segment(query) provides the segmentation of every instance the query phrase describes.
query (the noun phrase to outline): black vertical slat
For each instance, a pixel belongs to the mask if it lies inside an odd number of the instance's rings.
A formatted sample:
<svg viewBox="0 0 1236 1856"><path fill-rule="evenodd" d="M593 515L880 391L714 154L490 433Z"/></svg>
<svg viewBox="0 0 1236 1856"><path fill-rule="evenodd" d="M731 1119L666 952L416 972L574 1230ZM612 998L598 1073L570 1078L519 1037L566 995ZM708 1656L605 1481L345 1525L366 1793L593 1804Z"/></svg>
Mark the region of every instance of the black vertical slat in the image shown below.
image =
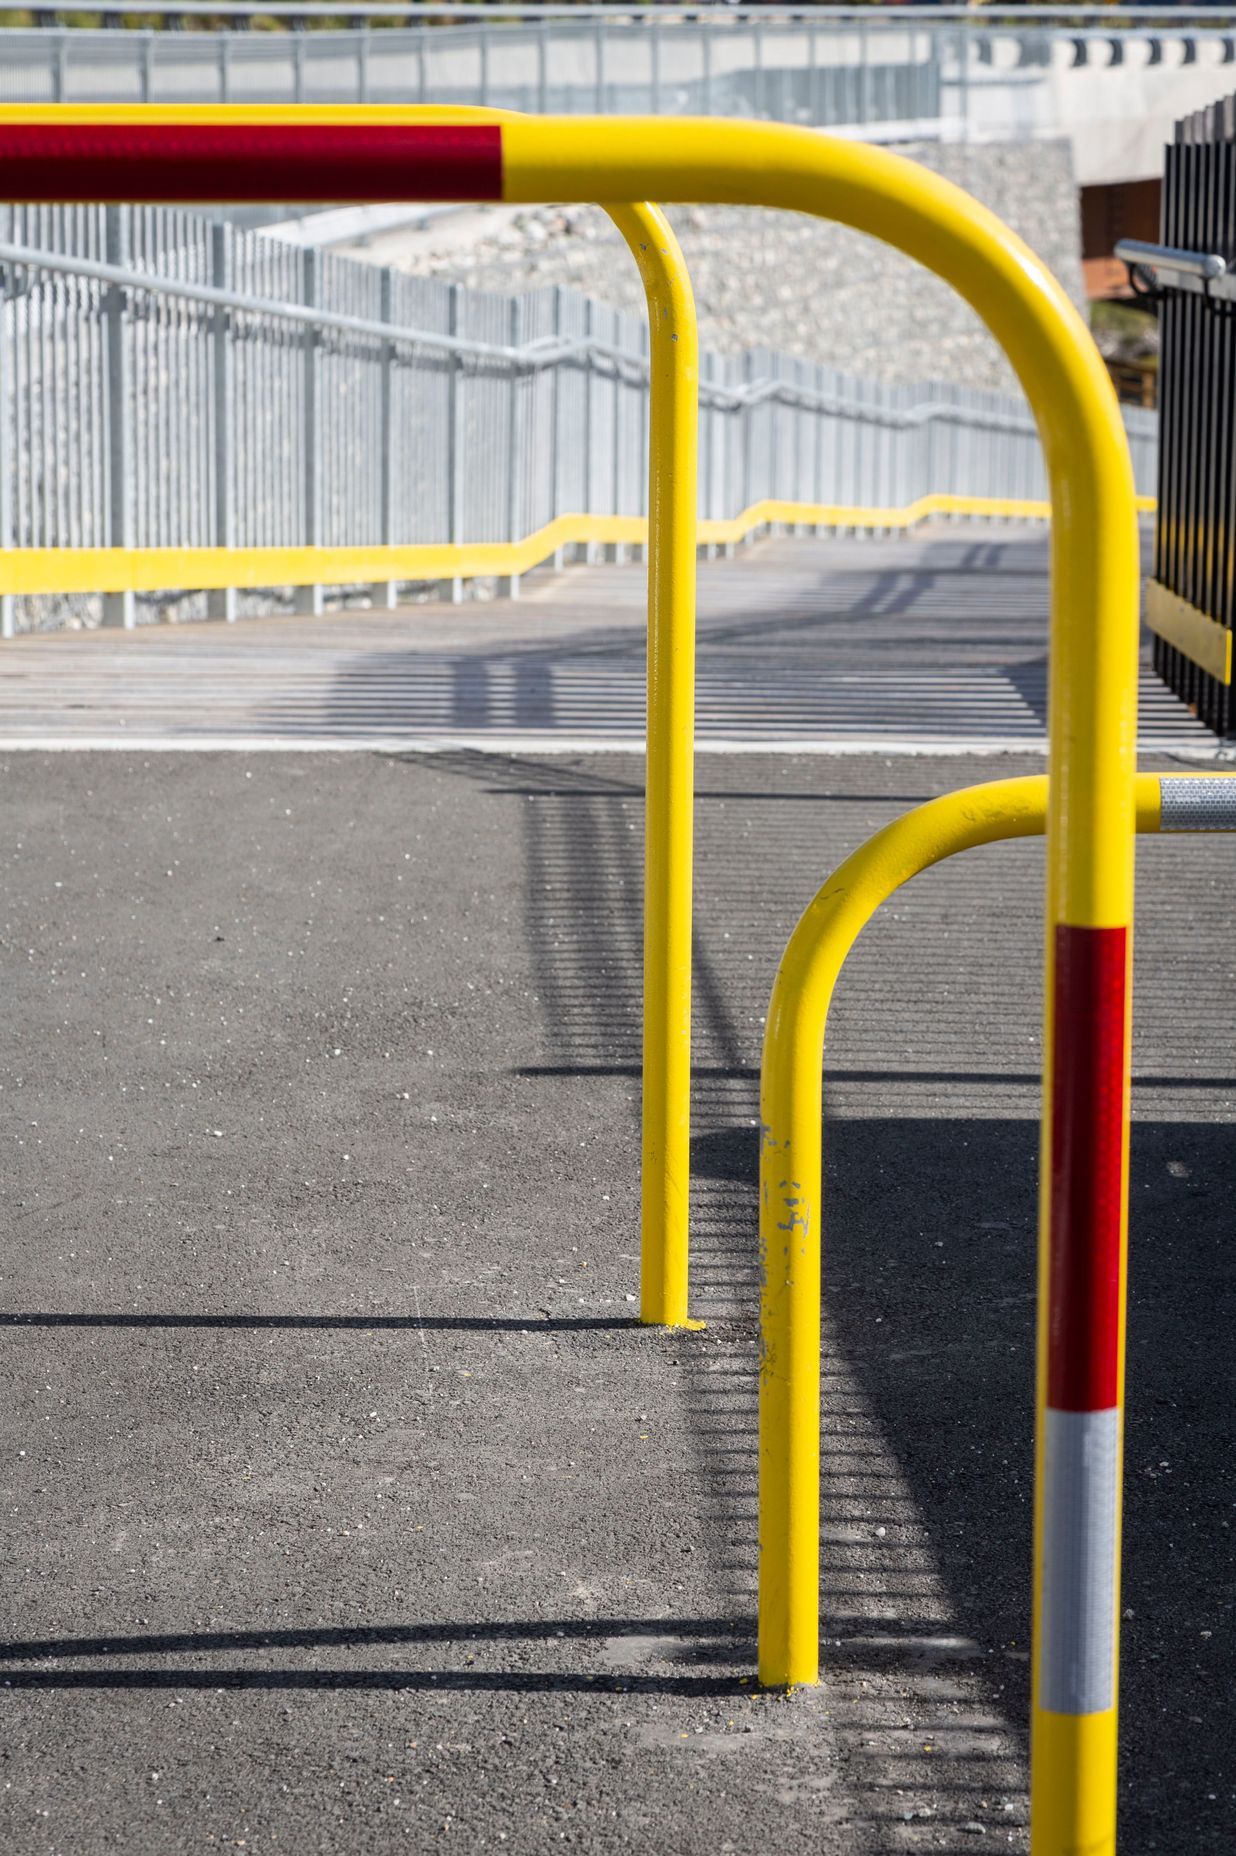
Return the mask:
<svg viewBox="0 0 1236 1856"><path fill-rule="evenodd" d="M1213 336L1213 372L1210 389L1212 402L1212 442L1211 531L1208 559L1208 611L1223 624L1226 602L1224 583L1227 529L1227 485L1232 449L1230 429L1230 319L1217 299L1210 306ZM1211 110L1215 181L1209 230L1210 250L1225 254L1225 228L1231 152L1223 134L1224 120L1220 105ZM1205 721L1218 733L1224 732L1226 717L1225 688L1217 679L1210 678Z"/></svg>
<svg viewBox="0 0 1236 1856"><path fill-rule="evenodd" d="M1223 335L1224 363L1219 395L1220 419L1224 434L1224 467L1220 486L1221 530L1218 551L1218 598L1215 615L1229 631L1236 629L1236 434L1232 429L1232 409L1236 386L1236 310L1228 303L1218 311ZM1219 128L1224 166L1225 188L1218 224L1216 248L1232 266L1236 263L1236 97L1229 97L1219 105ZM1236 732L1236 704L1231 687L1219 685L1215 728L1224 737Z"/></svg>
<svg viewBox="0 0 1236 1856"><path fill-rule="evenodd" d="M1175 299L1167 295L1159 303L1160 339L1160 360L1157 398L1160 424L1157 475L1157 508L1155 529L1154 576L1162 585L1169 582L1170 531L1172 527L1174 483L1173 456L1175 425L1171 409L1171 398L1175 384L1175 370L1170 357L1175 328ZM1165 170L1161 197L1160 240L1170 245L1174 235L1174 189L1176 177L1176 149L1170 145L1165 152Z"/></svg>
<svg viewBox="0 0 1236 1856"><path fill-rule="evenodd" d="M1178 454L1181 472L1177 500L1177 539L1174 588L1185 600L1192 600L1193 493L1196 449L1195 364L1196 332L1196 298L1190 293L1181 293L1179 307L1181 334L1178 362ZM1180 244L1192 250L1195 233L1194 203L1196 195L1193 119L1189 116L1182 125L1180 188L1178 197ZM1194 702L1191 662L1186 659L1181 662L1178 694L1191 706Z"/></svg>
<svg viewBox="0 0 1236 1856"><path fill-rule="evenodd" d="M1160 364L1157 396L1160 410L1158 492L1155 532L1155 578L1163 585L1170 584L1171 535L1174 529L1175 472L1174 468L1176 425L1172 412L1176 382L1173 354L1177 324L1175 297L1167 296L1160 300ZM1169 245L1175 236L1176 220L1175 198L1178 180L1178 148L1175 141L1165 149L1165 169L1161 196L1160 239ZM1170 645L1156 637L1154 645L1154 668L1172 690L1176 689L1175 667Z"/></svg>
<svg viewBox="0 0 1236 1856"><path fill-rule="evenodd" d="M1204 611L1213 611L1213 585L1210 562L1214 536L1213 486L1216 473L1216 320L1210 299L1199 296L1199 368L1197 397L1199 421L1198 523L1194 580L1197 606ZM1216 145L1213 139L1213 121L1208 110L1204 125L1206 138L1199 148L1198 199L1198 250L1213 250ZM1213 678L1199 670L1197 681L1198 713L1203 722L1213 726Z"/></svg>
<svg viewBox="0 0 1236 1856"><path fill-rule="evenodd" d="M1182 297L1184 336L1179 408L1183 473L1183 499L1179 569L1179 590L1190 603L1196 603L1196 568L1197 492L1200 456L1200 412L1197 389L1199 368L1200 298L1191 291ZM1186 118L1186 152L1181 199L1183 243L1191 250L1197 250L1200 191L1197 146L1198 125L1195 113ZM1181 695L1193 709L1197 706L1197 666L1187 657L1181 663Z"/></svg>
<svg viewBox="0 0 1236 1856"><path fill-rule="evenodd" d="M1160 361L1158 387L1159 427L1158 493L1155 529L1155 577L1163 586L1171 584L1171 551L1175 522L1176 475L1175 470L1176 421L1173 414L1177 375L1173 357L1178 325L1176 298L1170 294L1160 300ZM1170 245L1176 236L1179 148L1174 141L1165 149L1165 167L1161 198L1160 239ZM1173 649L1157 636L1154 641L1154 668L1173 691L1178 687Z"/></svg>

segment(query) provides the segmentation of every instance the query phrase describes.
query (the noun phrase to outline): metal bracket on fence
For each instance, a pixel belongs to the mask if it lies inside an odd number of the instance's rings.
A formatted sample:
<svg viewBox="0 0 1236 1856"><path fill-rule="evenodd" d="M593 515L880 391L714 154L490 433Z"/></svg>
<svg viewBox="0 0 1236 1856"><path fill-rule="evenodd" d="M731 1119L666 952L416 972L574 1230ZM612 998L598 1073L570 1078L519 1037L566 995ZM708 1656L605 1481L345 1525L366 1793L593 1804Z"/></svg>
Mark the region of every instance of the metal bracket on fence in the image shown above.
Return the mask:
<svg viewBox="0 0 1236 1856"><path fill-rule="evenodd" d="M1229 274L1227 261L1220 254L1199 252L1134 240L1121 240L1116 243L1114 255L1128 266L1131 284L1136 296L1155 302L1171 291L1184 291L1236 300L1236 275Z"/></svg>

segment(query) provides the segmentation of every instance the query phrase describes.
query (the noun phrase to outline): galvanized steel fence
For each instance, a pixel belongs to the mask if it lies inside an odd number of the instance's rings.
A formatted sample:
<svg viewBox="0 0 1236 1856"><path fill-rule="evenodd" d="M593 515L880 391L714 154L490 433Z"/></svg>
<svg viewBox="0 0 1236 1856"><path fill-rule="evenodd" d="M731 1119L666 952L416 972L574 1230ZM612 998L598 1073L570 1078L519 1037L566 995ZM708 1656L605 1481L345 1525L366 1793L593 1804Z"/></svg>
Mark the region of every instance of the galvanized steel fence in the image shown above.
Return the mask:
<svg viewBox="0 0 1236 1856"><path fill-rule="evenodd" d="M563 513L639 515L646 506L648 331L643 319L557 287L505 298L306 250L175 208L2 207L0 211L0 548L321 546L519 540ZM705 354L701 364L700 515L726 520L764 499L899 508L933 492L1036 499L1046 494L1038 439L1024 402L946 384L903 387L848 377L827 366L758 350L739 355ZM98 600L6 597L2 613L6 631L98 618ZM1153 488L1156 416L1134 408L1126 412L1140 489ZM134 595L111 594L104 617L131 621ZM236 594L211 594L208 609L233 614Z"/></svg>

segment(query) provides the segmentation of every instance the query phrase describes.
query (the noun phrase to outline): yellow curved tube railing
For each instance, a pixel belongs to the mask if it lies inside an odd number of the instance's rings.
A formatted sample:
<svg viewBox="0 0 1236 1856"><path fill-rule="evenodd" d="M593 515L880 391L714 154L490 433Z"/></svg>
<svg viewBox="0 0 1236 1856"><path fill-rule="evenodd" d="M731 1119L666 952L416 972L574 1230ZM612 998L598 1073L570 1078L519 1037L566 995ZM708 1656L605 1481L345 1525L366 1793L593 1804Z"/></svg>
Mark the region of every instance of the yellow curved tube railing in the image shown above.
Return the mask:
<svg viewBox="0 0 1236 1856"><path fill-rule="evenodd" d="M1122 1407L1127 1175L1129 952L1132 912L1138 567L1135 500L1127 445L1107 372L1077 312L1044 266L1008 228L960 189L886 150L775 124L655 118L546 118L503 121L494 196L512 203L587 201L619 205L643 199L761 205L833 218L891 243L944 278L975 308L1004 348L1028 396L1044 448L1053 512L1043 1154L1040 1177L1039 1490L1043 1483L1049 1364L1047 1311L1071 1295L1069 1271L1052 1269L1053 1244L1090 1241L1059 1213L1052 1187L1057 1158L1085 1203L1104 1207L1103 1244L1114 1243L1117 1265L1098 1302L1081 1307L1079 1329L1093 1315L1108 1325L1116 1432ZM1086 1530L1102 1505L1106 1669L1102 1704L1066 1712L1043 1705L1041 1644L1058 1636L1063 1618L1044 1584L1042 1504L1036 1501L1034 1701L1032 1732L1032 1849L1035 1856L1107 1856L1115 1847L1116 1667L1118 1640L1119 1472L1101 1487L1084 1464L1074 1490ZM814 1429L819 1390L797 1366L809 1364L819 1317L818 1254L792 1232L768 1268L772 1277L761 1381L761 1463L788 1459ZM435 198L434 158L423 129L450 116L428 108L8 107L0 115L10 130L34 123L182 123L416 127L400 198ZM793 1683L816 1680L818 1646L791 1609L785 1636L760 1648L764 1676ZM792 1558L819 1559L811 1514L784 1507L770 1518ZM364 164L340 172L332 199L354 198ZM81 199L104 192L98 158L82 170ZM1102 1009L1078 982L1092 967L1103 976ZM20 198L23 162L10 162L10 197ZM152 163L148 197L158 198L159 175ZM1061 1109L1053 1115L1052 1084L1059 1085ZM1066 1035L1054 1036L1057 1003ZM1102 1088L1079 1086L1096 1073Z"/></svg>
<svg viewBox="0 0 1236 1856"><path fill-rule="evenodd" d="M861 930L884 902L920 872L962 851L993 842L1044 834L1048 810L1048 778L1038 775L979 784L923 803L877 832L836 868L799 919L777 969L767 1019L761 1076L760 1247L764 1260L778 1256L787 1211L813 1252L818 1285L823 1217L822 1163L823 1065L827 1017L837 979ZM807 1656L807 1638L819 1645L819 1555L802 1554L779 1518L786 1510L819 1528L820 1331L817 1318L811 1340L796 1352L791 1368L816 1399L812 1427L802 1426L791 1454L762 1457L760 1469L760 1663L764 1681L782 1680L778 1656L790 1633L801 1633L800 1654ZM1236 775L1138 775L1134 781L1137 832L1236 831ZM766 1265L762 1291L764 1332L774 1325L784 1287ZM1180 800L1188 787L1193 808L1170 803L1163 818L1163 789L1174 787ZM790 1281L789 1297L802 1295L801 1284Z"/></svg>

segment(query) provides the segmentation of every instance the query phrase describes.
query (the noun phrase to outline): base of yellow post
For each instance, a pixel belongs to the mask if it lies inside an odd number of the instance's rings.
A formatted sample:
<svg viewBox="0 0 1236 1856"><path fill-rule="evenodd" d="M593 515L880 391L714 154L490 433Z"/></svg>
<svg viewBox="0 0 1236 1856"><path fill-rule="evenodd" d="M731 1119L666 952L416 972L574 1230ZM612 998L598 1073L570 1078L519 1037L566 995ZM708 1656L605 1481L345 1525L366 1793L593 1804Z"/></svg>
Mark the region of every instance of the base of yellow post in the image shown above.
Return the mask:
<svg viewBox="0 0 1236 1856"><path fill-rule="evenodd" d="M704 1321L685 1317L678 1319L668 1319L654 1313L640 1312L639 1323L643 1325L660 1327L680 1331L704 1331L707 1325Z"/></svg>
<svg viewBox="0 0 1236 1856"><path fill-rule="evenodd" d="M1074 1716L1036 1710L1032 1727L1031 1830L1031 1856L1114 1856L1116 1841L1117 1714L1115 1708L1098 1713Z"/></svg>

